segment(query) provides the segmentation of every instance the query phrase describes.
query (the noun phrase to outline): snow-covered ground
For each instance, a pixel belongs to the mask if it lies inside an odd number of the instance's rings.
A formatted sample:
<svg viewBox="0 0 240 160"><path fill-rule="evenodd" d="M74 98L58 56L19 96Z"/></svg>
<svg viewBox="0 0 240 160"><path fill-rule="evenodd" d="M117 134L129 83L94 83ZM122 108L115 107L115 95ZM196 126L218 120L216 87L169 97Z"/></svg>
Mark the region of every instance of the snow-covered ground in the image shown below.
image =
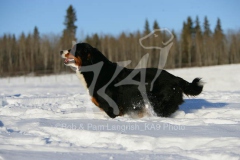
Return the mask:
<svg viewBox="0 0 240 160"><path fill-rule="evenodd" d="M86 91L74 74L39 77L32 77L0 78L0 159L12 160L65 159L122 159L126 160L139 159L193 159L240 160L240 64L235 65L228 65L209 67L168 70L172 74L179 76L191 82L196 77L202 77L206 83L202 95L195 97L185 97L185 103L181 105L179 110L169 118L164 118L151 116L147 116L140 119L133 119L127 116L112 119L108 117L96 107L92 103Z"/></svg>

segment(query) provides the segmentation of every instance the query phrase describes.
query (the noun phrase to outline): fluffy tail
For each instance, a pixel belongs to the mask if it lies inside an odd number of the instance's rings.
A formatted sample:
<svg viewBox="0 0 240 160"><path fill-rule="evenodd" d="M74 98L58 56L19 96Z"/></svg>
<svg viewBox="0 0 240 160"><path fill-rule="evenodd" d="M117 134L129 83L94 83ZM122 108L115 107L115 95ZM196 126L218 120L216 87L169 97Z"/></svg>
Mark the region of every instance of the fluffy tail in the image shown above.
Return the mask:
<svg viewBox="0 0 240 160"><path fill-rule="evenodd" d="M201 78L196 78L191 82L193 83L190 83L181 78L180 79L180 83L179 83L181 88L186 95L189 95L194 96L198 95L202 92L203 86L203 81L202 83Z"/></svg>

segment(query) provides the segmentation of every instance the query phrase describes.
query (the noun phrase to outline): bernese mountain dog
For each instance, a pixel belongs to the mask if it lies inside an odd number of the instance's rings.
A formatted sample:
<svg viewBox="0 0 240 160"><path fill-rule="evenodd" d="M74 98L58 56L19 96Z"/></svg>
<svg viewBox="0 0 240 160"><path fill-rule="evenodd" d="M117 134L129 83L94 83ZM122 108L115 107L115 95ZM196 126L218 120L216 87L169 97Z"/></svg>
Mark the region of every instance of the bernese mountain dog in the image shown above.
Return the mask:
<svg viewBox="0 0 240 160"><path fill-rule="evenodd" d="M200 78L196 78L190 83L179 77L173 75L164 70L156 68L151 68L129 69L121 65L110 61L97 49L86 43L77 43L72 49L60 51L61 57L65 59L64 64L73 68L76 72L79 78L83 80L90 94L92 102L102 110L110 117L113 118L127 114L133 113L141 117L143 116L149 106L150 106L157 116L168 117L178 109L179 105L183 103L183 93L187 95L194 96L198 95L202 92L203 84ZM160 75L156 73L160 71ZM152 87L151 86L154 79Z"/></svg>

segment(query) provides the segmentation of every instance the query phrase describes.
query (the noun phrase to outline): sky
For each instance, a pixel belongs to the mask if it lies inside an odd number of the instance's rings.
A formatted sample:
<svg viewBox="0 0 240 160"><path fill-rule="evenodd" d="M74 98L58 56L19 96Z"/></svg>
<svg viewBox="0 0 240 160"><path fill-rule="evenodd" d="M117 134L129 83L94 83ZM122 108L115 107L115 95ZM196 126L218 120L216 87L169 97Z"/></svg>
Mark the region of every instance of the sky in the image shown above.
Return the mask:
<svg viewBox="0 0 240 160"><path fill-rule="evenodd" d="M119 1L111 0L0 0L0 18L1 22L0 27L0 37L5 33L15 34L17 37L23 32L27 34L33 32L34 27L37 26L41 34L55 34L60 35L65 27L63 24L67 9L71 4L74 8L77 15L77 20L75 24L77 25L77 38L82 40L86 35L95 33L102 34L109 34L117 36L122 32L134 32L138 30L143 31L146 19L148 19L151 29L155 19L161 28L167 28L170 30L175 30L175 32L180 33L184 22L189 15L195 20L196 16L198 16L202 25L205 16L207 16L209 20L212 31L216 25L217 18L220 18L223 30L226 32L230 29L240 31L240 0L123 0Z"/></svg>

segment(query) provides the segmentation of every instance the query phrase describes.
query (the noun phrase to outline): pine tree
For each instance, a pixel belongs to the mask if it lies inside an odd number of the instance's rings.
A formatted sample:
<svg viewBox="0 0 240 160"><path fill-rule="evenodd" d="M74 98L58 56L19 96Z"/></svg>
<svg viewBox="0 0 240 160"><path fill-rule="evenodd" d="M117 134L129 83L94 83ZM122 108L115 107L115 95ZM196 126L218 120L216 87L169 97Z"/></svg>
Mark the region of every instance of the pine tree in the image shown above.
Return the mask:
<svg viewBox="0 0 240 160"><path fill-rule="evenodd" d="M218 38L223 39L224 37L223 31L221 26L221 22L219 18L217 20L216 28L215 26L214 32L214 36L218 36Z"/></svg>
<svg viewBox="0 0 240 160"><path fill-rule="evenodd" d="M39 56L39 49L40 37L39 32L37 27L35 25L32 38L30 49L31 47L31 71L34 72L36 67L37 67L37 61L39 62L41 60L42 56Z"/></svg>
<svg viewBox="0 0 240 160"><path fill-rule="evenodd" d="M187 29L187 33L188 32L190 37L192 37L194 33L193 21L192 20L190 16L187 18L187 25L186 23L187 27L186 25Z"/></svg>
<svg viewBox="0 0 240 160"><path fill-rule="evenodd" d="M197 65L201 66L202 64L203 55L202 52L202 33L200 24L198 16L196 18L196 24L194 29L195 29L195 54L196 54L195 57L195 61L197 64Z"/></svg>
<svg viewBox="0 0 240 160"><path fill-rule="evenodd" d="M24 69L24 58L23 58L26 53L26 44L25 46L26 37L24 33L21 33L20 37L18 41L19 47L19 64L18 62L19 66L19 69L22 71L24 71L25 67Z"/></svg>
<svg viewBox="0 0 240 160"><path fill-rule="evenodd" d="M153 26L153 30L157 29L161 29L160 28L157 21L155 19Z"/></svg>
<svg viewBox="0 0 240 160"><path fill-rule="evenodd" d="M239 46L237 40L238 39L236 35L232 34L231 36L230 34L230 38L231 42L229 48L229 58L228 56L229 61L228 59L229 64L234 63L239 61L239 58L237 55L238 55L238 48L240 48L240 47L237 46ZM236 61L237 59L238 61Z"/></svg>
<svg viewBox="0 0 240 160"><path fill-rule="evenodd" d="M35 25L34 30L33 36L34 40L35 41L39 41L40 38L38 29Z"/></svg>
<svg viewBox="0 0 240 160"><path fill-rule="evenodd" d="M224 35L223 34L222 27L221 26L221 22L219 18L217 20L216 28L215 26L214 35L216 36L220 36L218 38L222 39Z"/></svg>
<svg viewBox="0 0 240 160"><path fill-rule="evenodd" d="M195 55L194 51L194 47L195 47L193 43L193 39L195 36L194 31L193 22L190 16L187 18L187 27L186 25L187 29L186 27L187 33L188 49L188 66L192 66L193 58L194 53Z"/></svg>
<svg viewBox="0 0 240 160"><path fill-rule="evenodd" d="M17 42L15 35L13 33L12 38L12 53L13 59L12 57L13 69L14 69L13 72L15 72L15 68L17 65L18 61L17 57L18 59L18 55Z"/></svg>
<svg viewBox="0 0 240 160"><path fill-rule="evenodd" d="M215 44L215 51L214 56L215 64L221 64L225 63L226 60L227 62L226 58L224 60L224 58L226 55L224 43L225 35L224 37L223 31L221 26L221 22L219 18L218 17L217 22L214 32L214 36L213 36Z"/></svg>
<svg viewBox="0 0 240 160"><path fill-rule="evenodd" d="M7 72L5 71L9 72L8 70L7 63L10 63L6 60L8 59L7 48L8 47L7 44L8 38L7 40L7 36L5 33L2 38L2 42L1 49L2 53L1 54L2 58L1 59L1 72L5 72L3 71Z"/></svg>
<svg viewBox="0 0 240 160"><path fill-rule="evenodd" d="M202 33L200 24L198 16L197 15L196 20L195 30L196 36L197 34L201 35Z"/></svg>
<svg viewBox="0 0 240 160"><path fill-rule="evenodd" d="M181 37L181 49L183 61L181 62L186 63L187 63L187 66L191 66L192 61L193 49L193 42L194 32L193 23L191 17L188 17L186 22L183 23L183 27Z"/></svg>
<svg viewBox="0 0 240 160"><path fill-rule="evenodd" d="M187 63L187 59L188 47L187 34L188 36L187 30L187 26L185 22L183 22L183 28L181 33L180 52L181 52L180 54L182 59L179 61L182 62L178 65L181 67L182 67L182 63Z"/></svg>
<svg viewBox="0 0 240 160"><path fill-rule="evenodd" d="M146 19L145 23L144 32L145 35L150 33L150 29L148 20Z"/></svg>
<svg viewBox="0 0 240 160"><path fill-rule="evenodd" d="M70 48L72 44L73 39L75 42L76 40L75 36L77 27L75 24L76 20L77 20L76 15L76 13L73 7L71 6L73 5L70 5L67 10L67 15L66 13L64 24L66 28L64 29L62 39L62 47L65 49Z"/></svg>
<svg viewBox="0 0 240 160"><path fill-rule="evenodd" d="M74 25L76 24L74 24L77 19L76 17L76 13L73 7L71 6L73 5L70 5L67 10L67 15L66 15L64 24L66 27L65 31L73 37L75 37L75 33L76 33L77 26Z"/></svg>
<svg viewBox="0 0 240 160"><path fill-rule="evenodd" d="M33 49L32 44L32 34L30 33L28 33L25 43L26 49L26 53L23 58L24 58L24 61L27 62L31 62L29 63L25 63L25 71L27 71L27 73L29 73L33 70L32 63L32 47Z"/></svg>
<svg viewBox="0 0 240 160"><path fill-rule="evenodd" d="M203 62L204 60L204 65L209 65L213 64L213 51L214 53L213 48L214 48L212 44L213 43L212 40L212 31L211 31L209 22L207 16L204 17L203 32L203 53L204 57Z"/></svg>
<svg viewBox="0 0 240 160"><path fill-rule="evenodd" d="M178 65L180 63L182 63L178 61L181 59L181 56L178 51L177 37L175 31L173 30L172 29L171 33L174 38L173 39L171 42L173 42L173 44L170 50L169 51L168 57L166 65L167 68L175 68L177 64Z"/></svg>
<svg viewBox="0 0 240 160"><path fill-rule="evenodd" d="M209 22L206 16L205 15L204 22L204 36L209 37L211 36L211 31Z"/></svg>
<svg viewBox="0 0 240 160"><path fill-rule="evenodd" d="M154 33L158 35L158 36L151 39L151 46L161 46L163 41L163 36L161 31L157 31ZM150 56L151 61L149 63L151 68L153 66L157 67L158 66L157 62L158 63L157 59L159 59L159 50L158 50L154 48L152 50L152 54ZM160 28L157 21L155 20L153 24L153 30L159 30Z"/></svg>
<svg viewBox="0 0 240 160"><path fill-rule="evenodd" d="M12 38L10 34L6 35L6 51L5 51L7 59L6 57L5 60L9 60L8 61L7 65L8 63L8 68L7 68L10 73L12 73L13 69L12 58L13 58L12 53L12 45L11 40Z"/></svg>

